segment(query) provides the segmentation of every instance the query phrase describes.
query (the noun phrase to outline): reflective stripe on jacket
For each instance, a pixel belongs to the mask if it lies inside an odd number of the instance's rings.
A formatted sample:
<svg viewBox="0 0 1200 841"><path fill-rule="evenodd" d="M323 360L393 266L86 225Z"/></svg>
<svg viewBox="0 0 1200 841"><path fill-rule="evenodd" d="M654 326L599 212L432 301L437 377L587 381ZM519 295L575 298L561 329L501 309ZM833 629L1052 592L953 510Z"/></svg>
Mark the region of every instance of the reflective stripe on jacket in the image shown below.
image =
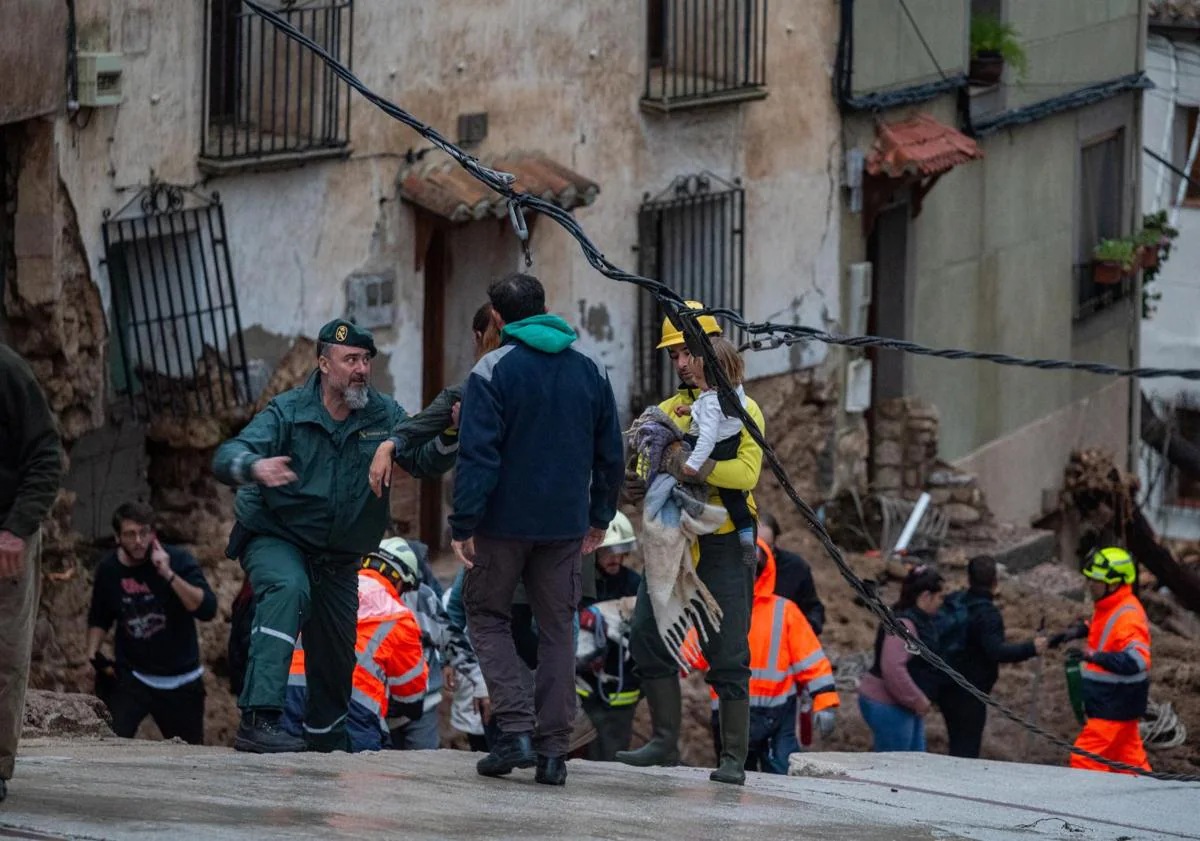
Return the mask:
<svg viewBox="0 0 1200 841"><path fill-rule="evenodd" d="M1138 719L1145 711L1148 698L1151 657L1149 624L1143 607L1128 585L1123 585L1111 594L1097 601L1089 629L1088 645L1096 654L1093 662L1084 662L1082 669L1085 709L1089 717L1115 721Z"/></svg>
<svg viewBox="0 0 1200 841"><path fill-rule="evenodd" d="M389 702L408 703L420 701L424 696L428 679L428 669L422 648L420 627L414 614L394 595L394 591L381 575L373 570L359 570L360 601L356 643L356 660L347 725L353 751L375 750L383 747L388 734L387 717ZM302 637L294 650L288 681L287 718L302 720L306 701L305 656Z"/></svg>
<svg viewBox="0 0 1200 841"><path fill-rule="evenodd" d="M811 696L814 712L840 705L832 666L810 624L798 607L788 599L775 595L775 561L773 553L767 550L764 569L756 581L749 639L751 660L750 703L752 708L770 708L784 705L806 687ZM699 668L707 667L693 636L685 647L684 655Z"/></svg>

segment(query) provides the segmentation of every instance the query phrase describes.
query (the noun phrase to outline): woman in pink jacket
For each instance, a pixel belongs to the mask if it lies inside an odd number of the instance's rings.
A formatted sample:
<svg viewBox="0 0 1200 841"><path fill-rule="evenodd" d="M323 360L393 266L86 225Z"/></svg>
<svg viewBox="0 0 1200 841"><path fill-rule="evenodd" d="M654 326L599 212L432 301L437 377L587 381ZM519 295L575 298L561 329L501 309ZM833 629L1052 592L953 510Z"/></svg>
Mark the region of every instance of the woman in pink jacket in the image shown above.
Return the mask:
<svg viewBox="0 0 1200 841"><path fill-rule="evenodd" d="M924 719L936 697L941 675L922 658L910 655L901 639L885 632L881 624L876 634L874 663L868 673L863 675L858 688L860 711L873 732L875 752L926 750ZM900 599L893 609L898 619L932 649L938 650L938 639L934 618L942 599L943 578L934 568L922 565L912 569L902 583Z"/></svg>

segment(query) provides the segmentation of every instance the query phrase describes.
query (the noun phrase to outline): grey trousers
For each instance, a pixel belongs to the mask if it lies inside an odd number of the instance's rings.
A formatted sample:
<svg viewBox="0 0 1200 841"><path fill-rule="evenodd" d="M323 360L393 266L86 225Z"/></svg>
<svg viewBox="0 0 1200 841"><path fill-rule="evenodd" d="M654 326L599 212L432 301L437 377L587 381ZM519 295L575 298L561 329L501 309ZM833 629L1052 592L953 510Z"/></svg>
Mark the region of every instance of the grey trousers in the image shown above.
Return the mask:
<svg viewBox="0 0 1200 841"><path fill-rule="evenodd" d="M41 539L39 531L26 540L25 560L22 573L16 578L0 580L0 779L11 780L14 770L14 763L23 721L25 695L29 676L31 652L40 593L41 571Z"/></svg>
<svg viewBox="0 0 1200 841"><path fill-rule="evenodd" d="M475 537L475 565L467 571L463 591L469 631L491 699L494 719L503 733L533 732L536 751L546 755L566 755L576 709L574 678L574 621L580 598L581 539L543 543ZM538 630L538 666L535 677L517 654L511 627L512 598L518 581L523 581Z"/></svg>

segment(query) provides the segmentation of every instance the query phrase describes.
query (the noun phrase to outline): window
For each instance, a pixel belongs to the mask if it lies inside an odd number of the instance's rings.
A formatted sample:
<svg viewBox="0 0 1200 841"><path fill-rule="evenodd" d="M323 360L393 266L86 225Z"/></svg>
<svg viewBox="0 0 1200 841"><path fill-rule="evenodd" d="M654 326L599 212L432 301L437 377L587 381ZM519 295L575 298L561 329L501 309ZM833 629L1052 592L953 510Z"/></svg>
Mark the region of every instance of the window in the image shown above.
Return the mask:
<svg viewBox="0 0 1200 841"><path fill-rule="evenodd" d="M1200 509L1200 480L1191 474L1172 465L1166 465L1167 481L1165 487L1164 502L1169 505L1185 508ZM1196 445L1200 445L1200 407L1196 404L1194 395L1185 395L1185 403L1167 409L1169 416L1167 420L1168 435Z"/></svg>
<svg viewBox="0 0 1200 841"><path fill-rule="evenodd" d="M266 160L302 160L343 154L349 142L350 102L348 86L334 75L316 54L292 41L237 0L206 0L208 27L206 31L205 116L201 141L201 165L205 170L218 172ZM340 61L348 64L352 49L352 0L269 0L278 14Z"/></svg>
<svg viewBox="0 0 1200 841"><path fill-rule="evenodd" d="M744 288L744 191L739 182L728 183L707 172L678 178L657 198L646 194L638 219L638 265L640 274L663 281L688 300L697 300L710 307L742 308ZM659 400L675 387L676 379L665 353L657 349L664 314L652 296L639 294L636 372L632 411Z"/></svg>
<svg viewBox="0 0 1200 841"><path fill-rule="evenodd" d="M1200 108L1192 107L1182 109L1186 114L1186 142L1178 161L1181 169L1186 168L1189 154L1195 139ZM1197 154L1196 159L1192 161L1189 173L1191 181L1186 183L1186 188L1184 196L1184 204L1193 207L1200 206L1200 187L1196 186L1200 181L1200 154Z"/></svg>
<svg viewBox="0 0 1200 841"><path fill-rule="evenodd" d="M765 61L767 0L648 0L646 81L643 106L651 110L664 111L693 106L760 98L766 96Z"/></svg>
<svg viewBox="0 0 1200 841"><path fill-rule="evenodd" d="M1114 285L1104 285L1094 282L1091 263L1093 250L1101 240L1120 237L1125 233L1123 195L1124 131L1118 130L1082 148L1080 163L1080 185L1076 277L1076 295L1075 318L1079 320L1107 308L1130 294L1130 279L1125 279Z"/></svg>
<svg viewBox="0 0 1200 841"><path fill-rule="evenodd" d="M217 198L198 196L180 188L159 184L144 190L130 205L104 222L105 260L110 281L115 352L111 354L113 391L129 396L136 414L145 420L155 414L214 416L252 401L235 286L227 247L223 210Z"/></svg>

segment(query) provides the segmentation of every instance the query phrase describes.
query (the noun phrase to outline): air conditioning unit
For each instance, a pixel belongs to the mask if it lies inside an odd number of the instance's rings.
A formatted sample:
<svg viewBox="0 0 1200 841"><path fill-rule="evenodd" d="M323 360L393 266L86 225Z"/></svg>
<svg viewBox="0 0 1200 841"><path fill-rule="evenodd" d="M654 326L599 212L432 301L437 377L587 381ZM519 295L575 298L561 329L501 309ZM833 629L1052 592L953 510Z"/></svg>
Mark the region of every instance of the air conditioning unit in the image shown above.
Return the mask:
<svg viewBox="0 0 1200 841"><path fill-rule="evenodd" d="M122 102L122 80L123 76L122 55L117 53L80 52L77 58L78 88L78 99L80 106L93 108L117 106Z"/></svg>

